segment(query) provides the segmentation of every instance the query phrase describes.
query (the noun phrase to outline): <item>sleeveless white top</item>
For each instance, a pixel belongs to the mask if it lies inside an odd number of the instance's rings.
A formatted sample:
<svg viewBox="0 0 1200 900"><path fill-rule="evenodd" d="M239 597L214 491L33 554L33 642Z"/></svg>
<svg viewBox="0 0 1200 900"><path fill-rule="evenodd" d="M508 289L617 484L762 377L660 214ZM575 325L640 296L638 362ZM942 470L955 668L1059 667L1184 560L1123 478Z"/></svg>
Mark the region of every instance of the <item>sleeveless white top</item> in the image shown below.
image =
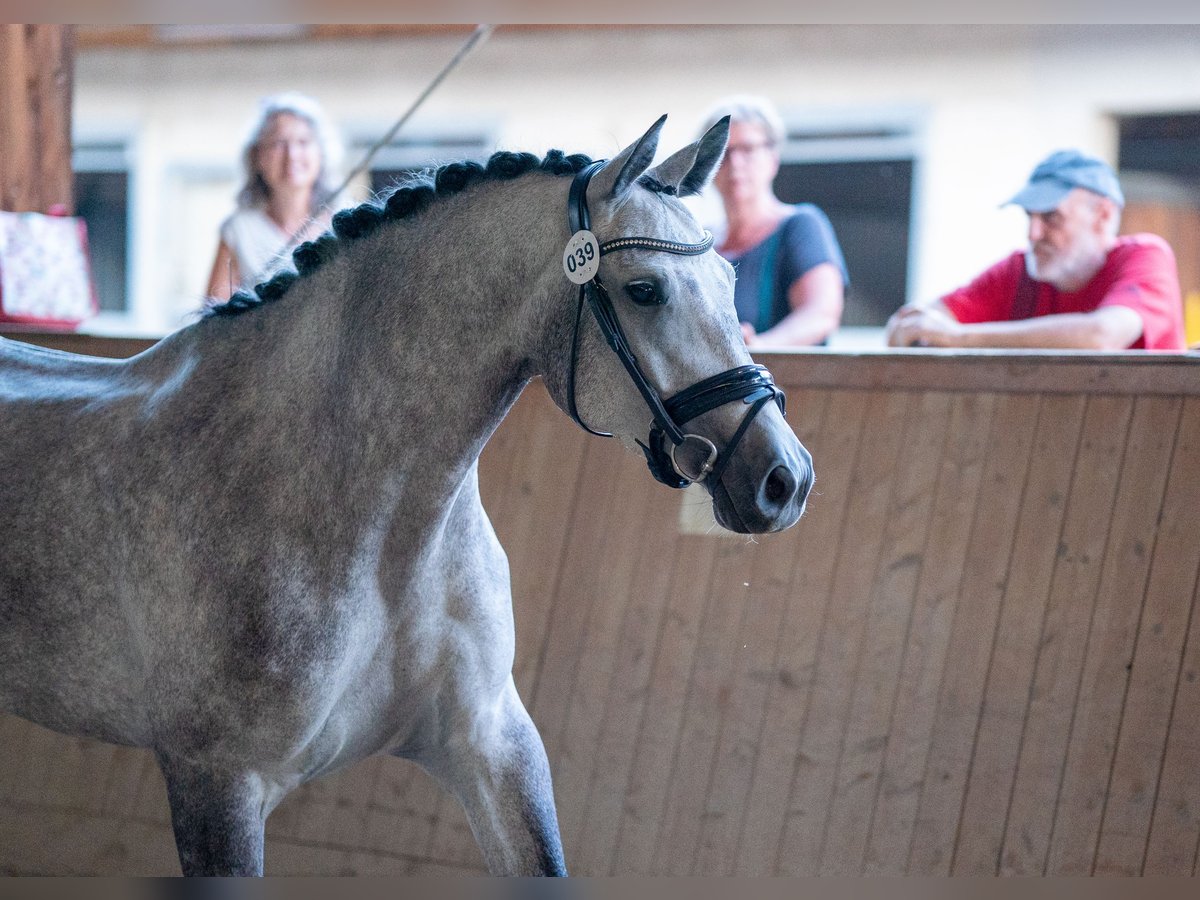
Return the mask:
<svg viewBox="0 0 1200 900"><path fill-rule="evenodd" d="M274 274L290 265L290 252L304 237L309 228L302 232L301 238L294 242L290 240L291 236L279 227L263 210L256 208L241 208L231 215L220 225L220 237L233 253L241 278L240 286L249 288L268 279Z"/></svg>

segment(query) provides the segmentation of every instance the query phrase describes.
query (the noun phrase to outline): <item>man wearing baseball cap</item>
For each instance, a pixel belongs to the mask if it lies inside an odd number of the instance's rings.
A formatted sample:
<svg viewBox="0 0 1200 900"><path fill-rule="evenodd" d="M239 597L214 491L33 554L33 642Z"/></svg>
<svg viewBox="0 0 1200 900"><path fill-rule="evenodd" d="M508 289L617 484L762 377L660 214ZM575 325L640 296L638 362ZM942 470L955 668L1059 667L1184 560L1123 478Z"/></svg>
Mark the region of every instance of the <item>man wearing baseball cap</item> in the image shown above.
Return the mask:
<svg viewBox="0 0 1200 900"><path fill-rule="evenodd" d="M1105 162L1075 150L1056 150L1033 170L1028 183L1006 203L1021 206L1029 215L1029 250L1016 252L990 268L968 284L929 305L905 305L888 321L887 338L891 346L913 346L1184 350L1185 346L1180 288L1173 252L1164 240L1148 233L1117 237L1124 197L1114 172Z"/></svg>

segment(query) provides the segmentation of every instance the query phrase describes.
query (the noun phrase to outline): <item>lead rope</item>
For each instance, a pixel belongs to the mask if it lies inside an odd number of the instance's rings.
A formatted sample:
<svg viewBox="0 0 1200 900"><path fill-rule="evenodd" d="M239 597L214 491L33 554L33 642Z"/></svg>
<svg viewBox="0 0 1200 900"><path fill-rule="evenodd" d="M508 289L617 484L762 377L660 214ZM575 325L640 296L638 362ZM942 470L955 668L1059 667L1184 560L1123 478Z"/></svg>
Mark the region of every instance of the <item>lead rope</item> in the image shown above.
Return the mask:
<svg viewBox="0 0 1200 900"><path fill-rule="evenodd" d="M489 37L496 26L483 24L477 26L457 52L417 97L409 107L381 138L371 146L361 161L350 172L322 206L322 210L331 209L335 201L348 188L352 181L364 172L378 152L387 145L441 83L466 57L475 47ZM288 238L285 243L275 255L279 257L287 252L316 219L315 215L305 220ZM232 294L232 265L230 276Z"/></svg>

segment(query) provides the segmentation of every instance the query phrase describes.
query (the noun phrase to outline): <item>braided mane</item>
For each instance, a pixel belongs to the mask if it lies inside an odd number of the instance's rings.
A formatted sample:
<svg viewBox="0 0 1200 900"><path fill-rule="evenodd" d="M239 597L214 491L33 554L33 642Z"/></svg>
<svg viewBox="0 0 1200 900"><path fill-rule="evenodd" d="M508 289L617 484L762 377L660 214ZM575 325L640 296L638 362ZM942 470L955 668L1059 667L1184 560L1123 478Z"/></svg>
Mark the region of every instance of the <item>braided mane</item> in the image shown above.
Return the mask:
<svg viewBox="0 0 1200 900"><path fill-rule="evenodd" d="M371 234L384 224L418 215L439 198L452 195L477 182L492 180L511 180L534 171L559 175L573 175L591 163L590 157L582 154L565 155L561 150L550 150L542 160L528 152L497 151L485 164L467 161L445 164L430 173L416 175L378 202L371 201L337 212L332 218L331 229L314 240L303 242L291 253L295 271L286 270L255 286L253 292L238 290L225 302L206 307L201 318L235 316L282 298L294 282L312 273L338 254L343 244Z"/></svg>

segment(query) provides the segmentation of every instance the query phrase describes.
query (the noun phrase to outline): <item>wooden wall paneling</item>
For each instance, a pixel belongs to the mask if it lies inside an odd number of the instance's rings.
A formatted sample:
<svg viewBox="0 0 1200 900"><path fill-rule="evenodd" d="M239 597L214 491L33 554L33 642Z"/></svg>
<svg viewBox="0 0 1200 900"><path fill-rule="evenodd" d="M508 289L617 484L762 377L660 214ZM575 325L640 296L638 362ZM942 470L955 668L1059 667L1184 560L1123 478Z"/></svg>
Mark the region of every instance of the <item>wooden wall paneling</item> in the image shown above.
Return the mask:
<svg viewBox="0 0 1200 900"><path fill-rule="evenodd" d="M938 475L946 448L951 409L950 394L929 392L913 396L914 409L907 423L895 473L893 493L887 510L884 538L872 578L866 627L854 674L848 716L844 723L829 819L826 824L819 871L825 875L858 875L863 869L874 801L890 734L893 707L898 694L903 657L928 537Z"/></svg>
<svg viewBox="0 0 1200 900"><path fill-rule="evenodd" d="M449 797L435 780L415 763L393 758L384 758L377 772L377 779L368 813L366 846L419 858L428 858L431 854L432 834L443 817L465 825L465 815L454 799ZM461 859L466 853L455 855Z"/></svg>
<svg viewBox="0 0 1200 900"><path fill-rule="evenodd" d="M345 773L340 773L331 777L309 781L287 796L285 802L300 808L296 815L291 818L292 830L284 836L287 841L314 847L321 846L327 842L329 820L339 795Z"/></svg>
<svg viewBox="0 0 1200 900"><path fill-rule="evenodd" d="M606 544L612 536L610 524L620 494L613 486L621 471L621 455L598 440L585 443L581 478L567 527L566 548L544 640L544 652L532 693L523 699L548 746L558 747L558 732L566 721L574 672L580 654L586 651L587 627L593 604L606 595L602 582L596 578L597 560L602 558Z"/></svg>
<svg viewBox="0 0 1200 900"><path fill-rule="evenodd" d="M1098 875L1141 875L1175 700L1200 552L1200 400L1187 401L1179 425L1157 533L1152 548L1151 566L1142 615L1138 628L1124 712L1102 822L1095 870ZM1195 722L1195 710L1191 710L1183 720Z"/></svg>
<svg viewBox="0 0 1200 900"><path fill-rule="evenodd" d="M667 806L658 838L658 856L661 874L680 876L695 874L702 820L714 770L721 719L729 704L735 701L733 679L742 646L739 637L749 603L750 588L760 547L743 539L718 540L711 545L715 558L689 679L678 755L675 760Z"/></svg>
<svg viewBox="0 0 1200 900"><path fill-rule="evenodd" d="M877 781L863 866L865 875L905 875L910 843L929 750L938 695L970 530L962 525L972 519L989 445L995 394L955 396L948 424L947 444L940 463L926 543L892 712L881 776Z"/></svg>
<svg viewBox="0 0 1200 900"><path fill-rule="evenodd" d="M970 768L988 666L1021 503L1038 416L1039 398L1035 395L1009 395L1000 398L995 411L987 461L979 491L958 596L945 669L938 694L933 734L912 837L908 866L909 875L948 875L961 812L961 803Z"/></svg>
<svg viewBox="0 0 1200 900"><path fill-rule="evenodd" d="M814 458L816 478L803 521L793 531L794 566L775 664L775 675L770 682L762 734L757 751L734 859L735 875L774 875L776 871L780 842L788 812L788 794L799 763L798 750L814 681L819 638L830 597L838 546L850 495L849 489L871 394L859 391L827 392L827 404L819 431L810 431L809 418L801 414L797 428ZM793 407L793 392L789 389L789 408Z"/></svg>
<svg viewBox="0 0 1200 900"><path fill-rule="evenodd" d="M109 771L109 776L106 788L107 794L104 814L108 817L120 820L128 820L136 817L137 803L149 771L157 771L157 764L152 755L134 748L118 747L115 755L116 763ZM162 789L165 797L165 784Z"/></svg>
<svg viewBox="0 0 1200 900"><path fill-rule="evenodd" d="M872 874L904 874L917 797L923 775L940 675L969 531L961 523L970 520L982 471L982 456L989 436L994 395L966 396L956 396L947 425L947 445L937 473L935 498L923 533L930 535L923 548L918 580L913 589L915 600L897 673L892 674L897 692L890 714L880 776L875 778L872 796L866 801L869 829L863 864L865 871Z"/></svg>
<svg viewBox="0 0 1200 900"><path fill-rule="evenodd" d="M1181 672L1172 710L1172 718L1142 874L1148 876L1196 875L1198 844L1200 840L1200 764L1200 730L1196 726L1197 711L1200 707L1200 577L1193 592L1190 622Z"/></svg>
<svg viewBox="0 0 1200 900"><path fill-rule="evenodd" d="M1036 876L1044 873L1056 798L1058 794L1087 641L1103 564L1133 405L1128 397L1091 397L1088 402L1044 623L1037 647L1037 660L1005 831L1000 874Z"/></svg>
<svg viewBox="0 0 1200 900"><path fill-rule="evenodd" d="M642 593L638 572L644 561L647 526L655 517L652 511L657 504L675 507L678 497L653 481L642 460L624 452L614 443L604 448L622 456L618 484L640 487L624 493L626 502L613 504L606 515L597 517L604 539L594 545L593 564L579 571L579 579L590 582L586 587L567 576L560 585L560 603L570 605L577 599L587 600L583 607L590 610L584 641L571 660L569 704L556 736L551 737L554 785L558 802L558 817L568 858L584 858L589 854L581 848L589 793L596 766L611 765L596 752L601 745L609 689L619 655L624 620ZM590 503L598 505L600 493L614 493L614 483L599 477L594 485L584 485L579 502L587 505L593 488L596 492ZM573 544L569 557L591 557L586 545ZM579 865L574 868L581 875L604 874ZM629 710L618 710L617 715L628 714ZM569 562L564 572L572 572Z"/></svg>
<svg viewBox="0 0 1200 900"><path fill-rule="evenodd" d="M1164 354L1141 351L1097 354L1070 352L1001 350L964 352L951 350L912 349L864 352L859 355L827 350L766 357L763 361L780 370L776 378L793 378L809 387L890 391L927 390L1011 393L1165 396L1191 395L1197 393L1200 376L1195 354Z"/></svg>
<svg viewBox="0 0 1200 900"><path fill-rule="evenodd" d="M426 858L431 854L431 835L443 816L465 825L465 816L454 800L444 806L445 793L435 780L415 763L386 755L358 764L367 776L373 773L368 798L365 803L365 819L360 846L371 851L399 856L411 860ZM477 854L475 860L478 870L482 871L482 863ZM304 817L313 814L301 809L297 815Z"/></svg>
<svg viewBox="0 0 1200 900"><path fill-rule="evenodd" d="M729 702L721 708L718 742L712 776L703 811L692 873L700 875L733 875L736 866L740 834L758 758L763 749L767 699L778 677L778 656L781 643L787 638L784 628L787 608L794 595L794 575L803 558L796 545L808 529L801 526L786 534L757 536L758 544L746 576L746 606L741 629L734 643L735 656ZM817 391L789 392L789 402L803 412L804 424L817 432L807 443L810 453L823 457L821 436L828 394Z"/></svg>
<svg viewBox="0 0 1200 900"><path fill-rule="evenodd" d="M1008 563L999 618L985 685L979 724L967 782L951 871L957 875L994 875L999 868L1005 823L1016 767L1052 577L1062 537L1062 526L1082 429L1086 398L1079 396L1049 396L1042 399L1029 474L1026 481L1012 555Z"/></svg>
<svg viewBox="0 0 1200 900"><path fill-rule="evenodd" d="M638 875L663 874L666 864L659 855L659 833L671 791L677 756L689 753L680 738L687 706L688 688L694 659L698 651L698 637L710 597L708 589L715 563L718 538L681 535L673 562L667 610L657 639L643 721L639 731L622 812L609 869L609 873Z"/></svg>
<svg viewBox="0 0 1200 900"><path fill-rule="evenodd" d="M1061 788L1055 809L1046 874L1054 876L1086 876L1092 874L1106 796L1132 662L1136 632L1149 574L1149 565L1182 404L1178 398L1139 398L1135 403L1094 615L1091 624L1079 694L1076 702Z"/></svg>
<svg viewBox="0 0 1200 900"><path fill-rule="evenodd" d="M881 472L893 470L903 451L904 426L920 403L919 395L899 392L877 392L870 397L853 475L846 487L850 499L841 534L828 608L831 614L822 623L812 692L797 748L798 764L793 775L778 864L779 874L814 875L819 871L821 843L835 785L836 766L846 713L851 701L850 689L867 616L872 577L883 539L892 490L890 479L879 478Z"/></svg>
<svg viewBox="0 0 1200 900"><path fill-rule="evenodd" d="M604 692L600 725L586 797L578 798L580 822L571 866L576 872L608 876L632 779L638 740L645 726L654 665L662 636L675 574L674 560L682 554L679 531L679 503L684 502L707 502L707 495L697 501L648 481L651 475L640 465L634 477L643 481L642 494L653 498L641 520L631 511L628 525L639 543L629 602L622 619L607 685L597 685Z"/></svg>

